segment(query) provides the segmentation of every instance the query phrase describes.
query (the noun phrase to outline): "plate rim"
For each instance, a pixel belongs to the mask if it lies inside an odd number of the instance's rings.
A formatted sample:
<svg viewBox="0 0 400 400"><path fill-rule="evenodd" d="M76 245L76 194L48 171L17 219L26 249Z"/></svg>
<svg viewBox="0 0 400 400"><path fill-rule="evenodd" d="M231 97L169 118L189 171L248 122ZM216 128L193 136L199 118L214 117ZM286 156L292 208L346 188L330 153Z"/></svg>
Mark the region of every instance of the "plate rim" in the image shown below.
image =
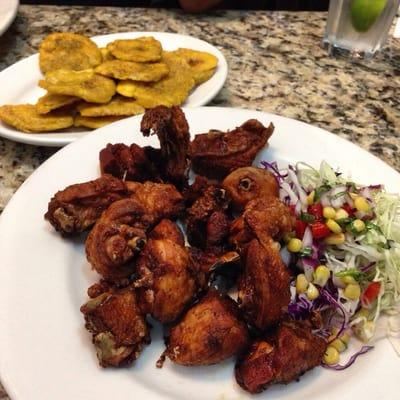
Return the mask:
<svg viewBox="0 0 400 400"><path fill-rule="evenodd" d="M95 40L103 40L110 36L128 36L132 34L136 36L151 35L156 36L163 35L197 41L209 46L213 49L213 54L218 57L221 74L221 77L203 99L191 105L182 105L186 108L190 108L203 106L209 103L212 99L216 97L226 83L229 70L228 64L226 58L220 49L216 46L205 40L190 35L173 32L159 31L131 31L127 32L117 32L106 34L91 36L90 39ZM96 130L86 130L75 132L69 132L29 133L25 133L21 131L9 132L4 130L0 124L0 137L19 143L23 143L31 145L50 147L62 147L79 139L91 133ZM39 53L37 52L21 59L0 71L0 75L9 73L18 65L32 62L34 58L38 57ZM55 137L50 137L47 135L58 135Z"/></svg>
<svg viewBox="0 0 400 400"><path fill-rule="evenodd" d="M0 36L4 34L11 25L15 19L17 15L19 6L19 0L11 0L15 3L13 5L14 7L10 16L6 23L6 24L1 27L0 28Z"/></svg>
<svg viewBox="0 0 400 400"><path fill-rule="evenodd" d="M367 156L374 159L379 162L380 166L391 170L395 173L396 179L400 180L400 173L381 159L372 154L365 149L348 140L338 136L322 128L294 119L256 110L230 107L197 107L183 109L185 113L192 111L201 110L207 111L212 109L216 112L223 112L229 110L229 112L249 112L253 113L255 118L262 115L267 118L274 117L280 119L294 121L301 124L305 128L311 128L316 129L339 141L342 145L344 144L353 150L361 151ZM81 146L82 142L91 141L90 137L96 135L100 130L107 131L110 127L104 127L83 137L58 151L36 169L33 173L21 186L10 200L0 217L0 238L3 233L3 219L8 217L9 210L13 208L13 205L19 198L24 191L24 187L34 180L37 175L42 173L42 171L47 169L47 163L52 160L56 160L63 157L64 153L70 152L76 146ZM0 378L5 389L12 399L17 400L28 400L18 396L18 389L11 386L6 366L0 357ZM129 120L140 119L141 115L130 117ZM121 124L127 124L127 120L117 122L112 125ZM163 397L156 393L154 399L160 399ZM0 339L3 335L3 330L0 330ZM2 341L0 340L0 348L2 348ZM0 298L3 296L0 290ZM0 265L0 275L2 270Z"/></svg>

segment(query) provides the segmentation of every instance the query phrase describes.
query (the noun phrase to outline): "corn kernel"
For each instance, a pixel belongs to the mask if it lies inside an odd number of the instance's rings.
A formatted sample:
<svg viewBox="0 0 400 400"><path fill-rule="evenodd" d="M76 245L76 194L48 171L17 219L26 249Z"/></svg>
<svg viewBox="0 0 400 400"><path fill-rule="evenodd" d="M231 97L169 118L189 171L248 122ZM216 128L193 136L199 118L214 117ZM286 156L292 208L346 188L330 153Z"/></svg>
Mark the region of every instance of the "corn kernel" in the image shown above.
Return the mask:
<svg viewBox="0 0 400 400"><path fill-rule="evenodd" d="M338 350L332 346L328 346L324 354L324 360L325 364L329 365L333 365L338 363L340 358Z"/></svg>
<svg viewBox="0 0 400 400"><path fill-rule="evenodd" d="M349 194L352 200L355 200L359 195L355 193L349 192Z"/></svg>
<svg viewBox="0 0 400 400"><path fill-rule="evenodd" d="M330 271L325 265L321 265L316 268L316 269L313 274L313 278L314 284L316 284L322 287L326 284L330 276Z"/></svg>
<svg viewBox="0 0 400 400"><path fill-rule="evenodd" d="M314 190L308 194L307 199L307 203L308 205L312 205L314 202L315 196L315 192Z"/></svg>
<svg viewBox="0 0 400 400"><path fill-rule="evenodd" d="M333 347L340 353L346 350L347 346L341 339L338 338L334 340L329 345Z"/></svg>
<svg viewBox="0 0 400 400"><path fill-rule="evenodd" d="M340 278L343 283L343 284L347 285L348 284L356 284L357 282L354 278L354 277L350 275L346 275Z"/></svg>
<svg viewBox="0 0 400 400"><path fill-rule="evenodd" d="M347 211L341 208L338 210L337 210L334 218L335 220L339 220L344 219L349 217L349 215Z"/></svg>
<svg viewBox="0 0 400 400"><path fill-rule="evenodd" d="M333 233L338 234L342 232L342 230L340 226L337 222L332 219L328 219L326 223L327 226Z"/></svg>
<svg viewBox="0 0 400 400"><path fill-rule="evenodd" d="M364 212L369 212L371 209L370 205L364 197L359 196L355 198L354 203L355 208L359 211Z"/></svg>
<svg viewBox="0 0 400 400"><path fill-rule="evenodd" d="M365 230L365 224L362 220L358 219L357 219L352 222L352 226L356 232L361 232Z"/></svg>
<svg viewBox="0 0 400 400"><path fill-rule="evenodd" d="M344 243L345 241L345 235L342 233L338 233L336 234L332 234L329 236L325 238L325 243L329 245L340 245Z"/></svg>
<svg viewBox="0 0 400 400"><path fill-rule="evenodd" d="M296 290L297 294L305 293L308 287L309 283L305 275L303 274L299 274L296 278Z"/></svg>
<svg viewBox="0 0 400 400"><path fill-rule="evenodd" d="M340 337L341 341L347 346L350 340L350 336L348 332L343 333Z"/></svg>
<svg viewBox="0 0 400 400"><path fill-rule="evenodd" d="M302 242L300 239L296 238L293 238L288 242L287 247L289 251L295 253L299 252L302 248Z"/></svg>
<svg viewBox="0 0 400 400"><path fill-rule="evenodd" d="M361 291L360 287L358 283L349 283L344 290L344 295L348 298L352 300L356 300L359 299L361 292Z"/></svg>
<svg viewBox="0 0 400 400"><path fill-rule="evenodd" d="M312 301L316 299L319 295L319 292L317 288L311 283L309 283L306 293L307 296L310 301Z"/></svg>
<svg viewBox="0 0 400 400"><path fill-rule="evenodd" d="M335 218L336 212L334 208L328 206L323 208L323 216L327 219L331 219Z"/></svg>

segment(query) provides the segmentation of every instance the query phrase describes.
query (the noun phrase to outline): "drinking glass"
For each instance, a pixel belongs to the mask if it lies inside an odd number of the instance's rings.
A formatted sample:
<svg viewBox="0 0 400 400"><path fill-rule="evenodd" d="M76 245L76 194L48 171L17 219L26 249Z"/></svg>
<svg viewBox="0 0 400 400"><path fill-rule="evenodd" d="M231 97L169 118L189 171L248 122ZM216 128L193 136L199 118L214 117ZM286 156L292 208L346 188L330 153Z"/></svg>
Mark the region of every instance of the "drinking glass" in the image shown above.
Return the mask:
<svg viewBox="0 0 400 400"><path fill-rule="evenodd" d="M373 56L375 52L379 50L386 41L390 28L397 11L399 8L400 0L330 0L326 29L323 41L325 46L328 50L329 54L334 55L340 54L353 56L354 55L368 58Z"/></svg>

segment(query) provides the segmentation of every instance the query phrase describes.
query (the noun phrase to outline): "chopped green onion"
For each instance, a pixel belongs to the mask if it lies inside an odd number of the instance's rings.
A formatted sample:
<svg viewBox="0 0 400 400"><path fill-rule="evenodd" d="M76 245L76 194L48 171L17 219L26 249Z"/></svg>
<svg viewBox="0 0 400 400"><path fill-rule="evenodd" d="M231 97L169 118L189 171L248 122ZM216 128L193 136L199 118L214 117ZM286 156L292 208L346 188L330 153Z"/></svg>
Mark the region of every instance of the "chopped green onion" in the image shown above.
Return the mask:
<svg viewBox="0 0 400 400"><path fill-rule="evenodd" d="M309 213L303 212L300 215L300 219L305 222L308 223L313 223L315 220L315 216Z"/></svg>
<svg viewBox="0 0 400 400"><path fill-rule="evenodd" d="M342 277L350 276L356 280L359 281L363 277L363 273L357 269L355 268L350 268L339 272L336 272L334 275L337 277L344 278Z"/></svg>
<svg viewBox="0 0 400 400"><path fill-rule="evenodd" d="M305 247L303 248L298 253L299 257L307 257L311 255L312 253L312 248L310 247Z"/></svg>

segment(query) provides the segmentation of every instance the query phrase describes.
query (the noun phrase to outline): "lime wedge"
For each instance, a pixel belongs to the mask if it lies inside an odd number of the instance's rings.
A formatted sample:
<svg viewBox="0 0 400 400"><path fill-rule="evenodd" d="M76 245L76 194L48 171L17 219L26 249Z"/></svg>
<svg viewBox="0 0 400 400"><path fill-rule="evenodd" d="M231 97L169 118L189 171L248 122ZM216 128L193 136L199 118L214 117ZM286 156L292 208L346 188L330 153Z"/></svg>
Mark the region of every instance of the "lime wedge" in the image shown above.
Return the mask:
<svg viewBox="0 0 400 400"><path fill-rule="evenodd" d="M360 32L366 32L371 27L382 12L387 4L387 0L352 0L351 2L350 9L351 19L354 29Z"/></svg>

